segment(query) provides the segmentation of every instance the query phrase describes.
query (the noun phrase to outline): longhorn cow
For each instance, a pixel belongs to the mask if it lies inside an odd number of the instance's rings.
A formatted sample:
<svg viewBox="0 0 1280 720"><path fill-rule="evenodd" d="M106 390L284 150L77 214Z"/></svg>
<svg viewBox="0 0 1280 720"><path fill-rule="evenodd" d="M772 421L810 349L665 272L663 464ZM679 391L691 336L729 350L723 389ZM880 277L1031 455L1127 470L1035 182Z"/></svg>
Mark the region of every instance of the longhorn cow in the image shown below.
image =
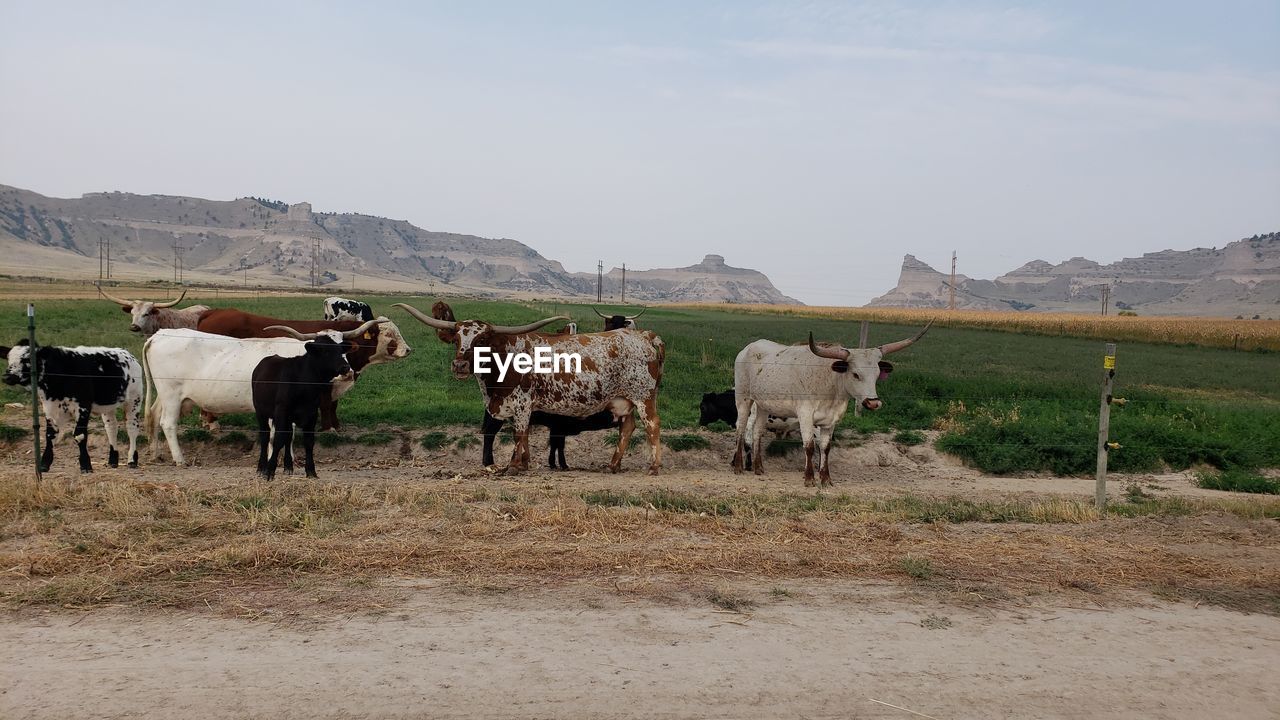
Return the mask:
<svg viewBox="0 0 1280 720"><path fill-rule="evenodd" d="M239 339L187 329L173 329L156 332L144 345L142 366L147 380L146 401L146 431L155 453L157 429L163 430L174 462L183 466L185 458L178 444L177 430L179 417L192 405L214 415L254 411L252 377L254 370L262 360L271 356L296 357L306 352L302 341L289 337ZM358 342L377 325L390 321L376 319L337 334L344 340ZM332 384L349 389L353 383L339 381ZM273 331L289 336L287 330ZM332 399L333 389L326 396Z"/></svg>
<svg viewBox="0 0 1280 720"><path fill-rule="evenodd" d="M195 329L201 315L211 309L203 305L194 305L178 310L171 309L185 297L186 290L175 300L164 302L122 299L108 294L99 286L98 291L103 297L120 305L123 312L131 314L130 331L149 336L161 329L184 328Z"/></svg>
<svg viewBox="0 0 1280 720"><path fill-rule="evenodd" d="M609 315L605 315L593 306L593 310L597 315L605 320L605 331L627 328L636 329L635 319L642 315L648 308L644 308L638 313L630 316L621 314Z"/></svg>
<svg viewBox="0 0 1280 720"><path fill-rule="evenodd" d="M814 473L816 464L821 486L830 486L829 455L832 432L846 411L849 400L855 400L868 410L878 410L882 404L876 393L876 379L886 379L894 367L882 357L906 348L921 338L931 326L931 322L912 338L868 349L848 348L839 345L815 343L811 332L807 346L782 345L768 340L757 340L740 351L735 360L735 398L738 418L756 416L794 417L798 419L806 457L804 476L806 486L815 486ZM765 422L737 423L737 446L732 465L736 473L743 472L744 435L749 424L754 434L752 446L758 449ZM758 475L763 474L763 451L753 453L753 470Z"/></svg>
<svg viewBox="0 0 1280 720"><path fill-rule="evenodd" d="M336 330L345 333L357 327L365 328L355 340L356 349L347 355L354 372L352 380L334 383L332 398L321 401L321 430L336 429L340 426L335 410L338 400L351 386L367 366L390 362L408 356L412 351L394 323L384 318L377 318L372 326L353 321L284 320L257 315L234 309L216 309L206 313L201 317L196 329L202 332L238 338L258 338L289 337L286 332L271 329L272 326L286 326L302 333Z"/></svg>
<svg viewBox="0 0 1280 720"><path fill-rule="evenodd" d="M660 338L652 332L635 330L571 335L546 335L533 332L564 317L553 317L516 327L500 326L479 320L456 321L438 320L407 304L395 304L425 324L437 330L444 341L454 343L456 350L452 365L454 377L462 380L474 373L484 395L487 412L497 420L512 420L517 441L508 470L515 471L529 469L528 431L533 411L584 418L608 409L622 423L619 442L609 466L612 472L618 472L635 426L632 410L638 411L651 451L650 474L657 474L661 465L660 424L657 407L657 392L666 351ZM479 375L474 372L476 348L487 348L496 363L510 362L510 357L518 353L533 355L536 347L545 347L556 353L572 353L581 356L581 372L521 373L514 362L502 381L494 374Z"/></svg>

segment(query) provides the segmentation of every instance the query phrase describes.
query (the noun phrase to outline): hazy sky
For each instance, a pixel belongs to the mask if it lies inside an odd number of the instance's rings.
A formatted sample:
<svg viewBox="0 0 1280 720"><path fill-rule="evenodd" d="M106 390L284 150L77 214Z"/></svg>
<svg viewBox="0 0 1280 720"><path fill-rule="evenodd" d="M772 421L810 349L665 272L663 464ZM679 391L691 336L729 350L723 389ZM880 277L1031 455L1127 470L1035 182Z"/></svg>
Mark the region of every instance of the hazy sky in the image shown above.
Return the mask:
<svg viewBox="0 0 1280 720"><path fill-rule="evenodd" d="M1280 2L855 3L659 2L248 3L0 2L0 181L58 197L105 189L229 199L250 194L404 219L429 229L516 238L576 271L594 271L595 261L640 268L689 265L708 253L767 272L782 291L811 303L860 304L892 287L904 252L943 268L958 249L963 274L990 278L1036 257L1056 262L1079 254L1105 262L1154 250L1215 245L1280 228Z"/></svg>

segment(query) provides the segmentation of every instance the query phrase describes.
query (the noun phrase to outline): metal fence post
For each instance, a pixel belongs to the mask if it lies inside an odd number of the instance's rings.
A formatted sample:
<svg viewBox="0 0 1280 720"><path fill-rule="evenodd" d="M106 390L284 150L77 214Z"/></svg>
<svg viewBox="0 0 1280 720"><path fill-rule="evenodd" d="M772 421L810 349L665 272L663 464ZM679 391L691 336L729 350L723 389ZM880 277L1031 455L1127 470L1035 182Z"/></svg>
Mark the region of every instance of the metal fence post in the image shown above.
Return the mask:
<svg viewBox="0 0 1280 720"><path fill-rule="evenodd" d="M1116 362L1116 343L1107 343L1105 347L1104 364L1104 378L1101 397L1097 450L1096 493L1095 505L1100 512L1105 511L1106 497L1106 481L1110 407L1113 395L1113 384Z"/></svg>
<svg viewBox="0 0 1280 720"><path fill-rule="evenodd" d="M29 303L27 307L31 396L32 409L33 459L37 483L42 480L41 464L40 431L40 407L38 397L38 357L35 330L35 311L34 304Z"/></svg>

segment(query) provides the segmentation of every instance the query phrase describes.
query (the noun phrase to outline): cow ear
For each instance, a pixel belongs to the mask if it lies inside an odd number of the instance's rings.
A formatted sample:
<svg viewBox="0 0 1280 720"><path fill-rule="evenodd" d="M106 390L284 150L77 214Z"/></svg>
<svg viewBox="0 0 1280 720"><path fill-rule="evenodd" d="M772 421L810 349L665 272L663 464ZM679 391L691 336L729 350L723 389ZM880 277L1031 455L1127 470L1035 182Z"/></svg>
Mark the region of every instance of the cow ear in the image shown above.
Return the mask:
<svg viewBox="0 0 1280 720"><path fill-rule="evenodd" d="M880 370L878 379L883 381L888 379L890 373L893 371L894 367L892 363L885 361L879 361L879 370Z"/></svg>
<svg viewBox="0 0 1280 720"><path fill-rule="evenodd" d="M849 371L850 367L848 361L838 360L831 364L831 369L838 373L845 373Z"/></svg>
<svg viewBox="0 0 1280 720"><path fill-rule="evenodd" d="M15 347L22 347L27 346L31 343L28 338L21 338L15 345Z"/></svg>
<svg viewBox="0 0 1280 720"><path fill-rule="evenodd" d="M121 311L127 314L131 314L132 310L132 308L123 306L120 306Z"/></svg>
<svg viewBox="0 0 1280 720"><path fill-rule="evenodd" d="M150 310L149 314L154 315L158 315L159 313L159 309L154 307Z"/></svg>
<svg viewBox="0 0 1280 720"><path fill-rule="evenodd" d="M0 358L7 358L11 348L6 346L0 346Z"/></svg>

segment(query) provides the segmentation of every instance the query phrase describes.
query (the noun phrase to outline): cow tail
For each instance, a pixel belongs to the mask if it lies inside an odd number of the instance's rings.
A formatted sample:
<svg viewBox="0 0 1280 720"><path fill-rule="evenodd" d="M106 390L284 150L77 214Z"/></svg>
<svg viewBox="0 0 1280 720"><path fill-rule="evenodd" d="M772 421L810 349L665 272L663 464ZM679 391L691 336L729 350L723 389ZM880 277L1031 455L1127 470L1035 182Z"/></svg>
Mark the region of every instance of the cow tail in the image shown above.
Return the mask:
<svg viewBox="0 0 1280 720"><path fill-rule="evenodd" d="M148 358L151 339L149 338L144 344L142 355L143 380L145 389L143 406L144 414L144 429L149 443L153 444L155 440L155 419L152 404L152 392L153 380L148 362Z"/></svg>

